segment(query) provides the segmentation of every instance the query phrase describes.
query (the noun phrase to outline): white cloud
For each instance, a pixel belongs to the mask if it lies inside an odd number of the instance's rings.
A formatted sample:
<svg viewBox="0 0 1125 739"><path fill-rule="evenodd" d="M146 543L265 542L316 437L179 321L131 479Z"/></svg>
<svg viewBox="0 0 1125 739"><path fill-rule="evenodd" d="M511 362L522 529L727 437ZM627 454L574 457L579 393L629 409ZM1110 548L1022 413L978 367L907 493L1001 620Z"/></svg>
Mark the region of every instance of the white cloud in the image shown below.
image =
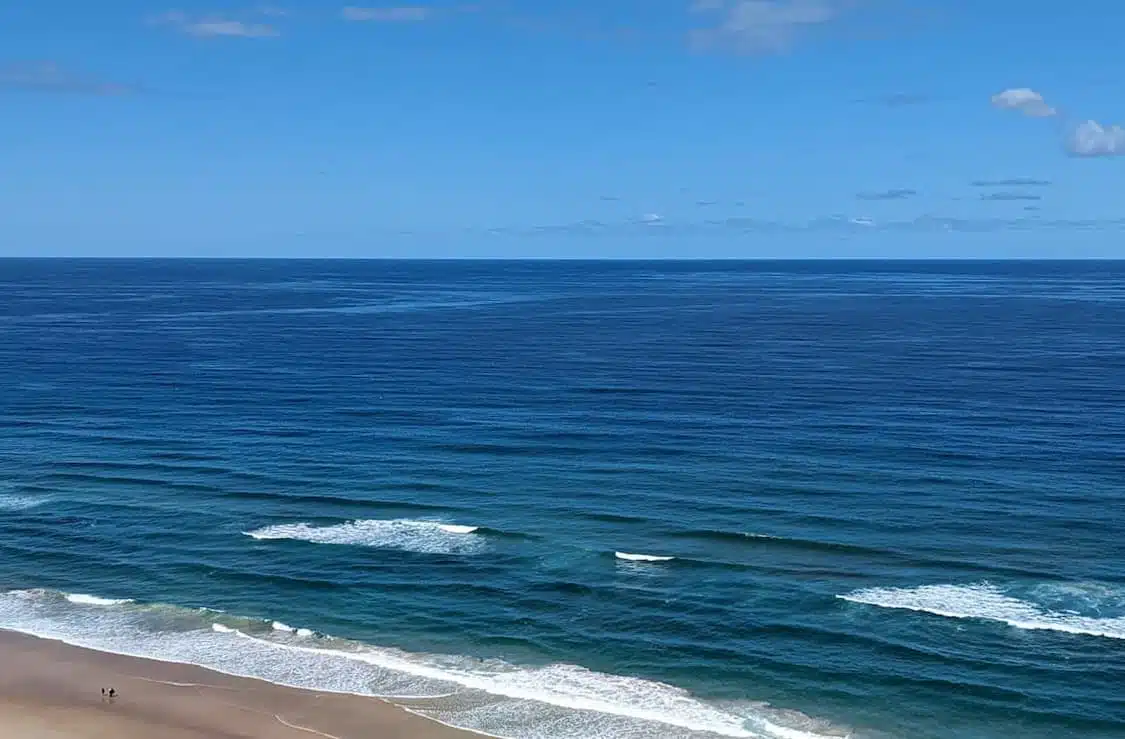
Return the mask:
<svg viewBox="0 0 1125 739"><path fill-rule="evenodd" d="M744 52L779 52L789 47L801 32L833 21L840 15L841 9L837 0L696 0L691 9L695 13L720 14L719 26L692 32L692 40L697 46L727 48Z"/></svg>
<svg viewBox="0 0 1125 739"><path fill-rule="evenodd" d="M125 85L109 83L76 74L53 62L26 62L0 66L0 90L17 90L37 92L81 94L103 96L126 95L137 91L133 88Z"/></svg>
<svg viewBox="0 0 1125 739"><path fill-rule="evenodd" d="M171 25L186 34L198 37L230 37L261 38L280 36L280 32L275 26L259 23L251 23L214 16L202 18L193 18L180 11L172 11L154 19L156 23Z"/></svg>
<svg viewBox="0 0 1125 739"><path fill-rule="evenodd" d="M1057 111L1052 107L1048 105L1041 94L1029 88L1010 88L992 96L991 101L993 106L1000 109L1017 111L1031 117L1050 117L1056 115Z"/></svg>
<svg viewBox="0 0 1125 739"><path fill-rule="evenodd" d="M345 7L341 13L345 20L360 22L420 22L430 19L434 13L432 8L416 6L368 8L362 7Z"/></svg>
<svg viewBox="0 0 1125 739"><path fill-rule="evenodd" d="M1125 128L1117 125L1105 127L1092 119L1076 126L1066 142L1068 151L1075 156L1092 157L1121 156L1125 155Z"/></svg>
<svg viewBox="0 0 1125 739"><path fill-rule="evenodd" d="M1071 155L1079 157L1098 157L1125 156L1125 128L1119 125L1104 126L1093 120L1087 120L1072 127L1063 144ZM992 105L1000 109L1019 111L1028 116L1041 118L1059 115L1058 111L1047 103L1041 94L1029 88L1012 88L993 95L991 99ZM1048 184L1032 181L1028 184ZM977 185L985 185L989 183L973 183Z"/></svg>
<svg viewBox="0 0 1125 739"><path fill-rule="evenodd" d="M202 36L262 37L272 37L280 35L276 28L263 24L250 24L239 21L225 20L211 20L207 21L200 21L189 25L184 29L193 35Z"/></svg>

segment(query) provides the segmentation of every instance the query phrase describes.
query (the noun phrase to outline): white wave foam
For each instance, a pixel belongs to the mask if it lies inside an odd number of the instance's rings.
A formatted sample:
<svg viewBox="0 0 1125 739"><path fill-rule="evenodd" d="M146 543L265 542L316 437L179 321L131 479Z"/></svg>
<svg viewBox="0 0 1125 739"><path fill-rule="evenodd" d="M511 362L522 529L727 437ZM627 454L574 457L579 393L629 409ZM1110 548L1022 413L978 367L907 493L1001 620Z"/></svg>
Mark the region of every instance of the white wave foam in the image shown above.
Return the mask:
<svg viewBox="0 0 1125 739"><path fill-rule="evenodd" d="M860 590L837 597L852 602L886 608L923 612L950 618L986 620L1000 622L1016 628L1028 630L1044 630L1125 640L1125 616L1108 618L1079 615L1073 610L1053 611L1037 603L1021 599L990 583L979 583L970 585L935 585L912 588L873 588Z"/></svg>
<svg viewBox="0 0 1125 739"><path fill-rule="evenodd" d="M273 631L285 634L292 634L304 638L312 637L316 635L313 630L305 628L296 628L279 621L271 621L270 626Z"/></svg>
<svg viewBox="0 0 1125 739"><path fill-rule="evenodd" d="M617 551L614 556L620 560L636 562L665 562L674 560L675 558L671 556L662 556L630 553Z"/></svg>
<svg viewBox="0 0 1125 739"><path fill-rule="evenodd" d="M776 709L768 704L753 704L746 723L765 731L768 739L852 739L856 736L853 731L832 726L826 721L813 718L794 710Z"/></svg>
<svg viewBox="0 0 1125 739"><path fill-rule="evenodd" d="M49 497L17 494L0 494L0 511L20 511L34 508L49 502Z"/></svg>
<svg viewBox="0 0 1125 739"><path fill-rule="evenodd" d="M479 528L437 522L394 519L390 520L359 520L336 525L319 527L303 523L275 525L244 533L250 537L261 540L293 539L316 543L364 546L427 553L452 554L469 554L480 550L484 544L484 538L474 534Z"/></svg>
<svg viewBox="0 0 1125 739"><path fill-rule="evenodd" d="M714 735L752 739L823 739L823 735L782 726L759 716L751 720L761 731L746 728L747 718L705 703L680 688L658 682L594 672L576 665L556 664L538 668L522 668L496 661L484 662L455 658L412 655L394 650L370 648L346 652L272 643L242 632L234 632L241 638L273 649L353 660L445 684L451 684L519 702L523 711L513 711L514 706L489 705L488 712L497 715L540 711L546 706L579 713L567 720L583 727L580 734L551 732L552 737L650 737L652 724ZM433 714L447 723L490 733L500 728L493 725L471 725L459 711L424 710L423 715ZM529 726L526 713L501 735L522 736L508 732ZM597 722L605 723L607 717L617 728L610 732L596 730ZM557 719L539 718L532 723L557 725ZM629 724L630 719L648 726Z"/></svg>
<svg viewBox="0 0 1125 739"><path fill-rule="evenodd" d="M110 652L203 666L230 674L251 677L307 689L396 698L427 698L424 709L415 703L410 709L430 718L484 734L511 739L717 739L722 736L749 739L821 739L842 736L838 731L822 732L817 722L794 720L795 715L750 703L740 708L713 705L675 686L641 679L595 672L575 665L558 664L541 667L522 667L501 661L418 654L329 638L303 645L270 628L273 623L248 620L244 631L215 622L209 612L161 606L98 607L68 600L61 594L44 591L14 591L0 594L0 627Z"/></svg>
<svg viewBox="0 0 1125 739"><path fill-rule="evenodd" d="M65 599L72 603L97 606L110 606L126 604L133 601L129 599L110 599L84 594L66 594Z"/></svg>
<svg viewBox="0 0 1125 739"><path fill-rule="evenodd" d="M1028 594L1028 598L1050 610L1058 610L1079 615L1096 615L1100 618L1108 613L1125 616L1125 587L1093 582L1068 582L1066 583L1046 583L1032 587Z"/></svg>

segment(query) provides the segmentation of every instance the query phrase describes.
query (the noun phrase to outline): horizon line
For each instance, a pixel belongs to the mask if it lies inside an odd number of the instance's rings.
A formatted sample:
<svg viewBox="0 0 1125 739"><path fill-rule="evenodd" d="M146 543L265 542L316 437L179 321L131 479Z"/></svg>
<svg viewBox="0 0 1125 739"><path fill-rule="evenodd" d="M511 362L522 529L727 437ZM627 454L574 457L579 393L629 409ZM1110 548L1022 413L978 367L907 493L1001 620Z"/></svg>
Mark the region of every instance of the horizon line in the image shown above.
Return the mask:
<svg viewBox="0 0 1125 739"><path fill-rule="evenodd" d="M71 256L58 255L38 256L14 256L0 255L0 262L70 261L103 262L147 261L178 262L503 262L546 263L550 262L595 263L799 263L825 262L972 263L1002 263L1006 262L1107 263L1125 262L1125 257L850 257L711 257L705 258L683 257L417 257L324 257L302 256L284 257L262 256Z"/></svg>

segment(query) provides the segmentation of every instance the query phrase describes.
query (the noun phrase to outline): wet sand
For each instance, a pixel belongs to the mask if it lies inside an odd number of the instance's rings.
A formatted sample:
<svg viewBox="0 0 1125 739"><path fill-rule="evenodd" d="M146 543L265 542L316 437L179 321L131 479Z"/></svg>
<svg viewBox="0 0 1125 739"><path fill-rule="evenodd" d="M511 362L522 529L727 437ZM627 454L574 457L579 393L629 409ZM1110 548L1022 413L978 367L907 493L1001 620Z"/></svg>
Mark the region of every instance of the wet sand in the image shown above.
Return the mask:
<svg viewBox="0 0 1125 739"><path fill-rule="evenodd" d="M239 738L300 739L480 739L481 735L450 728L415 715L380 699L321 693L284 687L257 680L233 677L197 667L102 653L0 630L0 735L7 739L231 739ZM101 695L101 688L115 688L119 696L111 701Z"/></svg>

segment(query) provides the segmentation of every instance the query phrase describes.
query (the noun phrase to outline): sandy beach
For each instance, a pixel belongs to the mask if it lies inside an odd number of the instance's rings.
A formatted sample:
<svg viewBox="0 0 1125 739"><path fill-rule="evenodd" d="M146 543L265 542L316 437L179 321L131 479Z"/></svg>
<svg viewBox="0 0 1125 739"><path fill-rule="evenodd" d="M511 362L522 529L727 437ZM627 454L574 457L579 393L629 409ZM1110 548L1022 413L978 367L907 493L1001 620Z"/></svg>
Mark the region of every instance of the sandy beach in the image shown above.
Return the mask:
<svg viewBox="0 0 1125 739"><path fill-rule="evenodd" d="M224 739L236 737L282 739L309 739L316 736L332 739L464 739L481 736L453 729L415 715L379 699L296 690L256 680L228 676L193 666L159 662L98 652L0 630L0 735L7 739ZM113 700L102 697L101 688L114 688L119 695Z"/></svg>

